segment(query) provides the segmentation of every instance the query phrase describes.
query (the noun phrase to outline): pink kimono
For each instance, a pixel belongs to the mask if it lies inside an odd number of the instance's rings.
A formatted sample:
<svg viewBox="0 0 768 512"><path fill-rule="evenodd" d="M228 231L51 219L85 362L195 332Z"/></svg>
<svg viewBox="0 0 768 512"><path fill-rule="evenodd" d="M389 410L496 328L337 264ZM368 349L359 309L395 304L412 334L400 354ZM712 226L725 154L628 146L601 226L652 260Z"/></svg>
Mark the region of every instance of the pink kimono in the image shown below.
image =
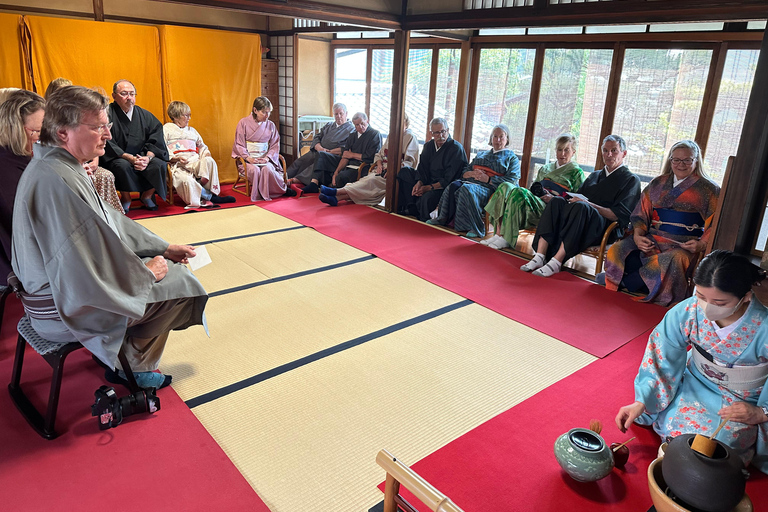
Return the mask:
<svg viewBox="0 0 768 512"><path fill-rule="evenodd" d="M232 158L243 157L268 158L269 162L265 164L246 164L246 170L242 169L238 160L238 172L251 182L251 201L270 200L284 194L286 190L282 169L279 162L279 133L273 122L268 120L262 123L258 123L251 114L238 121L232 153ZM265 146L263 150L253 150L259 143ZM249 153L249 144L252 148Z"/></svg>

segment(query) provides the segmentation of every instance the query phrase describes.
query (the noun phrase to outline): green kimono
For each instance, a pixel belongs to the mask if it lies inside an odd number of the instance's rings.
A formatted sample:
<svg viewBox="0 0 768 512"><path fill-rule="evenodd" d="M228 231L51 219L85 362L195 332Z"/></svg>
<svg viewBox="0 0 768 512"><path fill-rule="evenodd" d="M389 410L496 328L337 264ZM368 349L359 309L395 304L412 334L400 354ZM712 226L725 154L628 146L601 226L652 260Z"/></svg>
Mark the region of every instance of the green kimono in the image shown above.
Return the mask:
<svg viewBox="0 0 768 512"><path fill-rule="evenodd" d="M497 234L503 237L511 247L515 247L520 229L535 229L546 204L528 189L514 186L508 183L502 183L497 189L485 207L485 211L489 214L491 223L497 226ZM540 167L535 182L542 182L543 187L553 195L560 195L561 188L568 192L578 190L585 178L584 172L576 163L572 162L558 168L556 161Z"/></svg>

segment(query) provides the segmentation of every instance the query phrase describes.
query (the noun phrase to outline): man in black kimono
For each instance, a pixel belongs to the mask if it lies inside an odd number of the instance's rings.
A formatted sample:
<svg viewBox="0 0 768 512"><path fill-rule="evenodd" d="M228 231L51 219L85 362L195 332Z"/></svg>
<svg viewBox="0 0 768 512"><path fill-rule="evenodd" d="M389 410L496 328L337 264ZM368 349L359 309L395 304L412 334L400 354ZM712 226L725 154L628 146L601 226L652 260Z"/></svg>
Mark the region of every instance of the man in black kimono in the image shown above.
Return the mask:
<svg viewBox="0 0 768 512"><path fill-rule="evenodd" d="M109 105L108 112L112 126L111 130L112 140L108 141L101 164L115 175L115 186L121 193L121 201L126 212L130 209L130 191L141 192L141 200L147 209L156 210L157 206L153 200L154 193L158 193L162 199L166 199L167 162L168 154L163 135L162 124L153 114L135 105L136 93L134 85L129 80L120 80L114 84L112 96L115 101Z"/></svg>
<svg viewBox="0 0 768 512"><path fill-rule="evenodd" d="M359 166L363 163L372 164L376 153L380 150L382 143L382 137L378 131L369 126L368 118L364 112L358 112L353 116L352 121L355 129L341 146L341 154L337 155L327 152L317 153L311 183L303 189L303 193L314 193L319 192L319 185L329 185L335 188L342 188L347 184L357 180L358 168L347 168L347 166ZM367 175L370 164L361 176Z"/></svg>
<svg viewBox="0 0 768 512"><path fill-rule="evenodd" d="M590 246L599 245L608 226L615 220L618 225L611 235L610 242L620 237L628 226L631 213L640 199L641 191L640 180L623 162L627 153L625 140L617 135L609 135L603 140L602 155L606 167L602 170L593 172L583 183L577 193L586 196L587 200L577 197L554 197L548 202L539 222L533 244L538 249L533 259L521 267L523 271L532 272L536 275L547 277L559 272L563 263Z"/></svg>
<svg viewBox="0 0 768 512"><path fill-rule="evenodd" d="M430 123L430 128L432 140L426 143L422 152L417 169L402 168L397 177L399 182L398 213L416 216L422 221L428 220L432 211L437 207L444 188L457 178L468 163L465 151L462 145L450 137L447 121L443 118L435 118Z"/></svg>

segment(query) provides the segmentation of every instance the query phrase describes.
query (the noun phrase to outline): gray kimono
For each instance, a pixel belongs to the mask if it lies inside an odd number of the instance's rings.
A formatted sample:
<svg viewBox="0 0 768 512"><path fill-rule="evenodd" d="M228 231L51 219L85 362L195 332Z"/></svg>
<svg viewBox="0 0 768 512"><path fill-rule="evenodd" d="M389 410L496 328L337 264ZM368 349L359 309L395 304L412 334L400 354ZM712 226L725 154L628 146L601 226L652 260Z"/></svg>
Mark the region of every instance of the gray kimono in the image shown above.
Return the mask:
<svg viewBox="0 0 768 512"><path fill-rule="evenodd" d="M159 283L144 262L165 252L169 244L148 230L102 202L81 164L63 148L42 146L35 148L34 157L19 182L13 213L13 234L12 267L28 294L51 294L61 319L31 320L34 328L41 336L52 341L78 341L103 362L114 368L129 320L141 319L148 304L181 298L194 298L194 306L188 319L172 328L181 329L201 323L207 295L199 281L182 265L168 261L168 274Z"/></svg>

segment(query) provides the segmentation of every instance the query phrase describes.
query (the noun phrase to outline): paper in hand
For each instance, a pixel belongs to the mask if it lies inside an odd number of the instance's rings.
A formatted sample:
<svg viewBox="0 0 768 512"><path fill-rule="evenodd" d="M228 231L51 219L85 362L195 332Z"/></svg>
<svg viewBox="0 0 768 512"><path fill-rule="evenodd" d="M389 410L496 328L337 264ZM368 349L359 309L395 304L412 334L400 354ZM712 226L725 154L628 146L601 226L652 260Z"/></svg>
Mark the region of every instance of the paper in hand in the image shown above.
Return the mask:
<svg viewBox="0 0 768 512"><path fill-rule="evenodd" d="M576 193L571 192L567 192L567 196L575 198L580 199L584 201L589 201L589 199L584 195Z"/></svg>
<svg viewBox="0 0 768 512"><path fill-rule="evenodd" d="M212 262L208 252L206 246L200 246L195 248L196 256L187 259L190 267L193 272Z"/></svg>

